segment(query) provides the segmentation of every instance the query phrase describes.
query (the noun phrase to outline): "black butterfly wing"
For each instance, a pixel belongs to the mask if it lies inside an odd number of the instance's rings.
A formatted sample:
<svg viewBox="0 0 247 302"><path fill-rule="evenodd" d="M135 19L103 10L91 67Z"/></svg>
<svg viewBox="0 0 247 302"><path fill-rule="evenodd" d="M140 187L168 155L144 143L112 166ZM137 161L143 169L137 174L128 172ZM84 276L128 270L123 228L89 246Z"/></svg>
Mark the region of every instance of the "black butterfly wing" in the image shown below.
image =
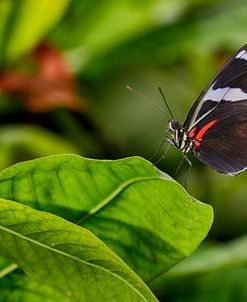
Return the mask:
<svg viewBox="0 0 247 302"><path fill-rule="evenodd" d="M222 101L235 102L241 101L247 99L247 44L241 48L233 55L227 61L209 83L207 87L203 91L197 100L192 107L184 123L183 128L189 130L202 119L206 116L218 106Z"/></svg>
<svg viewBox="0 0 247 302"><path fill-rule="evenodd" d="M202 136L194 148L194 153L198 159L219 172L222 173L234 175L239 173L247 168L247 100L243 100L238 102L223 102L196 126L195 138L203 127L213 122L213 126L208 129Z"/></svg>

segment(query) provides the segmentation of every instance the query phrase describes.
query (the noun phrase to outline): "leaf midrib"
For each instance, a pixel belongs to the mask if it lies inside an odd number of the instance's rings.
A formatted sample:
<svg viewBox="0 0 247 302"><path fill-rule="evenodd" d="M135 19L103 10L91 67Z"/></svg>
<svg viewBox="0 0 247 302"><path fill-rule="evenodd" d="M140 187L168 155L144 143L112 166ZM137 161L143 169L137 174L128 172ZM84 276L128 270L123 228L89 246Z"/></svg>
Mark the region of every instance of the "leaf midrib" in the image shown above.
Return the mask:
<svg viewBox="0 0 247 302"><path fill-rule="evenodd" d="M115 190L111 193L98 204L94 207L84 216L76 222L76 224L81 225L86 221L88 220L97 213L107 206L112 201L122 192L129 186L132 184L142 181L149 180L156 180L160 179L156 176L152 176L148 177L143 177L133 178L127 181L126 181Z"/></svg>
<svg viewBox="0 0 247 302"><path fill-rule="evenodd" d="M14 263L12 264L11 264L7 266L0 271L0 279L4 277L12 272L18 268L18 265Z"/></svg>
<svg viewBox="0 0 247 302"><path fill-rule="evenodd" d="M50 251L56 254L56 253L69 258L80 263L93 267L102 271L104 271L109 274L118 279L124 283L131 289L139 295L144 301L148 302L148 300L135 288L127 281L118 275L105 268L102 267L95 264L90 263L77 257L54 248L46 245L38 241L32 239L14 231L0 225L0 230L2 230L5 232L10 233L10 234L25 240L37 245Z"/></svg>

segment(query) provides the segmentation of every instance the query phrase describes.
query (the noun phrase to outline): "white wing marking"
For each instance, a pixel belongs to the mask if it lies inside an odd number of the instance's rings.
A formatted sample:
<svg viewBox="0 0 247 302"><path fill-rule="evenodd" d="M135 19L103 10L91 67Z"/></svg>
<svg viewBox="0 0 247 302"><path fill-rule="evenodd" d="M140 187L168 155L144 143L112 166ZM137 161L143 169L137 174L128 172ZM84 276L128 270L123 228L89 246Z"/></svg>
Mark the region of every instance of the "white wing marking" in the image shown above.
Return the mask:
<svg viewBox="0 0 247 302"><path fill-rule="evenodd" d="M203 102L207 100L211 100L214 101L219 102L222 100L234 102L234 101L238 101L247 99L247 93L246 93L239 88L234 88L226 87L224 88L219 88L215 89L215 90L211 88L205 95L203 98Z"/></svg>
<svg viewBox="0 0 247 302"><path fill-rule="evenodd" d="M242 59L247 60L247 52L244 50L243 50L237 54L235 58L239 58Z"/></svg>

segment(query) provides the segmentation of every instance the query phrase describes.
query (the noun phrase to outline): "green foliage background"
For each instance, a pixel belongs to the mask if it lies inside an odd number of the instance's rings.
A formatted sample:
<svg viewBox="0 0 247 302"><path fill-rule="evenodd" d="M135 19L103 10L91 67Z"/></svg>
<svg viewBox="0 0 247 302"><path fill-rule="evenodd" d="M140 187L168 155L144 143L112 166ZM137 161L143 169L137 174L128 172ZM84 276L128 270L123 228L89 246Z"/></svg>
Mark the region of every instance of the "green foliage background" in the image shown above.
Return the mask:
<svg viewBox="0 0 247 302"><path fill-rule="evenodd" d="M10 0L1 0L0 5L0 54L1 74L9 70L27 73L33 72L29 55L38 44L45 41L60 51L64 57L76 83L78 95L85 106L84 112L75 112L67 108L57 108L41 113L30 112L16 96L2 91L0 97L0 164L1 170L19 161L48 155L66 153L75 153L88 157L113 159L135 155L150 158L160 141L167 124L166 117L150 105L126 89L126 84L134 87L162 107L163 103L156 87L161 86L176 118L182 122L194 101L209 80L230 54L247 42L247 5L245 0L228 1L194 0L170 0L72 1L65 0L51 1L37 1L25 0L17 2ZM193 168L189 184L189 193L198 199L213 205L215 214L214 223L207 240L196 254L171 270L158 281L149 286L158 294L159 301L218 301L247 301L246 274L247 187L247 172L235 178L218 174L191 157ZM179 152L171 149L166 158L157 164L159 169L173 176L180 158ZM10 275L12 284L32 290L40 290L37 285L26 282ZM176 178L183 183L187 167L183 166ZM10 301L18 301L18 293L16 297L9 297ZM7 282L6 278L0 286L2 291ZM47 301L49 301L49 289L47 289Z"/></svg>

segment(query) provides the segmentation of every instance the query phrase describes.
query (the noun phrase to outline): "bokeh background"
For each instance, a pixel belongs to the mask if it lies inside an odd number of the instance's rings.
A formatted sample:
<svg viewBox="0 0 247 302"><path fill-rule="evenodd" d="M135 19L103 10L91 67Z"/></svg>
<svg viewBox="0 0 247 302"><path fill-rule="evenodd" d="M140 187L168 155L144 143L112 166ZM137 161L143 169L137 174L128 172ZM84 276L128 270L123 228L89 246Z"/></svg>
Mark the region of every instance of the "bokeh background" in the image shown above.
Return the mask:
<svg viewBox="0 0 247 302"><path fill-rule="evenodd" d="M71 1L67 0L41 1L23 0L19 1L1 0L0 5L0 169L5 168L19 161L60 153L76 153L86 157L110 159L139 155L149 159L155 151L164 134L167 124L166 116L144 100L126 89L126 85L132 86L165 110L158 88L162 88L175 117L182 123L189 109L209 80L231 54L247 42L247 2L242 0L228 1L214 0L103 0L99 1L91 0ZM193 167L188 186L189 193L200 200L212 204L215 212L215 221L204 246L213 245L243 237L247 229L247 172L237 177L224 176L213 171L191 156ZM247 301L247 273L245 267L239 265L204 275L173 281L160 290L160 301ZM158 168L173 176L181 157L180 151L170 150L166 158L157 164ZM188 168L185 164L176 177L182 184Z"/></svg>

